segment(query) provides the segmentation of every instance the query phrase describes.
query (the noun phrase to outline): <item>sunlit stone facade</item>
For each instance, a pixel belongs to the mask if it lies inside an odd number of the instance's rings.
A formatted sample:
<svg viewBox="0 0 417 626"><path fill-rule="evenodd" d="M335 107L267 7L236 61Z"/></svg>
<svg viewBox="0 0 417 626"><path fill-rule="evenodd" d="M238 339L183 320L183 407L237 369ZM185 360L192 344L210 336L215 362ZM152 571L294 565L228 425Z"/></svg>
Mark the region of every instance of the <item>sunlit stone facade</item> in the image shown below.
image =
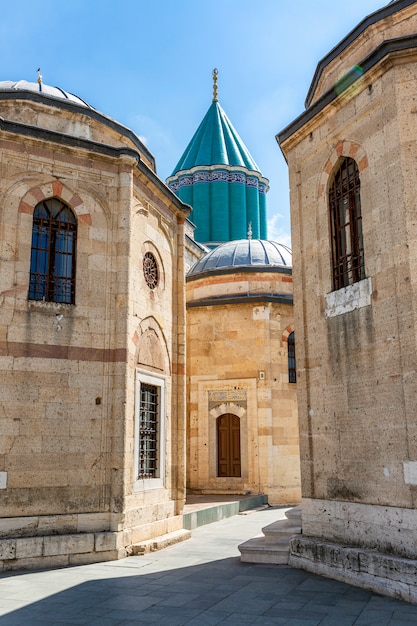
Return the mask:
<svg viewBox="0 0 417 626"><path fill-rule="evenodd" d="M181 528L185 495L185 374L184 223L190 210L155 176L153 157L133 133L73 97L37 85L0 83L0 352L1 390L0 441L0 569L60 565L124 557L134 543ZM157 400L150 408L154 422L152 428L144 425L143 397L150 393ZM45 217L52 198L65 207L66 219L52 216L49 227ZM64 223L72 218L77 230L71 251ZM68 277L73 290L70 296L57 292ZM56 289L42 292L45 275ZM38 289L30 293L30 281L38 281Z"/></svg>

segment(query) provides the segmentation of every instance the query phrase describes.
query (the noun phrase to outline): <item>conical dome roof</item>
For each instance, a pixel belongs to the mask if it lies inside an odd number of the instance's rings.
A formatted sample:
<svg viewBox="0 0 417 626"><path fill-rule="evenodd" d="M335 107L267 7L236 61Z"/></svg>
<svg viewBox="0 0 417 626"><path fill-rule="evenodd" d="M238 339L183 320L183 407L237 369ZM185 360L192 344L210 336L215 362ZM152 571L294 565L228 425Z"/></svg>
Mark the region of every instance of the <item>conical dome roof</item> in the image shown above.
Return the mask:
<svg viewBox="0 0 417 626"><path fill-rule="evenodd" d="M172 175L184 170L189 170L197 166L224 165L242 167L251 171L260 172L259 168L253 159L245 145L217 100L211 103L211 105L186 149L173 171Z"/></svg>
<svg viewBox="0 0 417 626"><path fill-rule="evenodd" d="M185 203L192 207L191 219L195 226L195 236L197 241L212 249L224 242L245 238L250 230L254 238L267 239L266 194L269 188L267 179L263 176L242 140L218 102L217 93L217 68L213 72L213 100L207 112L170 177L166 181L170 189Z"/></svg>

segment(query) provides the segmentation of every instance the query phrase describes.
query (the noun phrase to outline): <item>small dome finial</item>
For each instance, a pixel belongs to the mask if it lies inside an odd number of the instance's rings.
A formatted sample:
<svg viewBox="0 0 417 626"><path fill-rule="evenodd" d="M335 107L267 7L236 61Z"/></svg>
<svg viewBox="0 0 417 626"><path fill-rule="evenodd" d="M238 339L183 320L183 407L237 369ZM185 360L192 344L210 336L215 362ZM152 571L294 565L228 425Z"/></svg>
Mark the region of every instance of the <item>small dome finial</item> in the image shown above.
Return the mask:
<svg viewBox="0 0 417 626"><path fill-rule="evenodd" d="M248 226L248 230L247 235L248 240L251 240L252 238L253 233L252 228L252 222L250 221Z"/></svg>
<svg viewBox="0 0 417 626"><path fill-rule="evenodd" d="M42 91L42 78L41 69L39 68L37 69L38 77L37 81L39 85L39 91Z"/></svg>
<svg viewBox="0 0 417 626"><path fill-rule="evenodd" d="M218 101L217 94L218 89L217 84L218 71L217 68L214 68L212 72L213 82L213 102L217 102Z"/></svg>

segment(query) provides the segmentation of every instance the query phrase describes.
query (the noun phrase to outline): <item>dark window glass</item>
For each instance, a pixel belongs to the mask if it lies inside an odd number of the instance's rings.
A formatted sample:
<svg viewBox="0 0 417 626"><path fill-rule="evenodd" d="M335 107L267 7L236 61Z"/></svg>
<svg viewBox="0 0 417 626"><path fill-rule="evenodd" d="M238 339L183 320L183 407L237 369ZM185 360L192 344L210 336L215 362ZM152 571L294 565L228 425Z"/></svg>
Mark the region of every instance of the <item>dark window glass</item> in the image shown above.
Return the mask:
<svg viewBox="0 0 417 626"><path fill-rule="evenodd" d="M335 290L348 286L365 278L364 255L363 246L359 172L355 161L350 158L344 158L337 170L332 184L329 190L329 204L331 225L332 247L333 284Z"/></svg>
<svg viewBox="0 0 417 626"><path fill-rule="evenodd" d="M288 337L288 369L289 383L296 383L296 366L295 343L295 336L293 331Z"/></svg>
<svg viewBox="0 0 417 626"><path fill-rule="evenodd" d="M71 209L60 200L56 198L51 198L43 201L36 206L33 215L32 240L30 272L29 299L72 304L75 303L75 259L77 228L77 224L75 216Z"/></svg>
<svg viewBox="0 0 417 626"><path fill-rule="evenodd" d="M140 388L139 432L138 476L138 479L145 479L158 477L158 454L157 456L158 444L159 398L157 386L141 383Z"/></svg>

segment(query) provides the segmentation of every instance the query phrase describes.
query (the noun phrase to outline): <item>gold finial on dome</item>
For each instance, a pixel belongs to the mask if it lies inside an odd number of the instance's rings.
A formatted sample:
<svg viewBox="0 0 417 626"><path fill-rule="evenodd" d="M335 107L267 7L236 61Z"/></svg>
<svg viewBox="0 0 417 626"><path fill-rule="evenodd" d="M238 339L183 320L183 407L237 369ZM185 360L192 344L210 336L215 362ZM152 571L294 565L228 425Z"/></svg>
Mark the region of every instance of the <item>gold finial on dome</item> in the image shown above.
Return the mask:
<svg viewBox="0 0 417 626"><path fill-rule="evenodd" d="M218 101L217 94L218 89L217 82L218 72L217 68L214 68L212 73L213 81L213 102L217 102Z"/></svg>

